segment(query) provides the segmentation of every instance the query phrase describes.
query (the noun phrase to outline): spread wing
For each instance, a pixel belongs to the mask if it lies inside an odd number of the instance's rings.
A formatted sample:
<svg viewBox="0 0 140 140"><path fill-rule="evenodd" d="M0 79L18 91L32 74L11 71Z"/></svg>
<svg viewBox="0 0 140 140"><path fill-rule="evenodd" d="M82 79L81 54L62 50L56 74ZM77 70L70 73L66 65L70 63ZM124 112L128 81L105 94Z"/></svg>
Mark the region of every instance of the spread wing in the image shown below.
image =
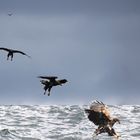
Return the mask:
<svg viewBox="0 0 140 140"><path fill-rule="evenodd" d="M85 112L88 113L88 119L96 125L106 124L105 123L104 114L101 112L97 112L93 110L87 109L85 109Z"/></svg>
<svg viewBox="0 0 140 140"><path fill-rule="evenodd" d="M38 76L38 78L47 79L51 81L55 81L58 77L54 76Z"/></svg>
<svg viewBox="0 0 140 140"><path fill-rule="evenodd" d="M8 51L9 53L10 49L6 48L0 48L0 50Z"/></svg>
<svg viewBox="0 0 140 140"><path fill-rule="evenodd" d="M26 56L31 58L32 57L23 52L18 50L12 50L13 53L19 53L23 55L27 55Z"/></svg>
<svg viewBox="0 0 140 140"><path fill-rule="evenodd" d="M88 119L96 125L104 125L108 123L110 119L110 112L107 106L103 103L98 101L94 101L90 106L90 109L85 109L85 111L88 115Z"/></svg>
<svg viewBox="0 0 140 140"><path fill-rule="evenodd" d="M91 102L90 109L95 111L98 112L103 112L106 116L110 116L110 111L107 105L106 106L103 102L95 101L92 103Z"/></svg>

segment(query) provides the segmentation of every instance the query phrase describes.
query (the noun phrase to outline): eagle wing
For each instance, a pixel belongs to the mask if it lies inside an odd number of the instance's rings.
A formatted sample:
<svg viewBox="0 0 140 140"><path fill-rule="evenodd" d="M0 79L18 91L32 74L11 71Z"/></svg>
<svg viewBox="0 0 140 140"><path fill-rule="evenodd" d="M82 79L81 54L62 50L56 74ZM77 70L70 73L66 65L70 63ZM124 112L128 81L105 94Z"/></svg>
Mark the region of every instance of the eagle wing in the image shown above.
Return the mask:
<svg viewBox="0 0 140 140"><path fill-rule="evenodd" d="M103 125L107 124L110 119L110 112L107 106L108 105L106 105L103 103L98 101L94 101L90 106L90 109L85 109L85 112L88 113L88 119L96 125Z"/></svg>
<svg viewBox="0 0 140 140"><path fill-rule="evenodd" d="M51 82L51 81L55 81L58 77L56 76L38 76L38 78L47 79Z"/></svg>
<svg viewBox="0 0 140 140"><path fill-rule="evenodd" d="M32 57L23 52L18 50L12 50L14 54L15 53L19 53L23 55L27 55L26 56L31 58Z"/></svg>
<svg viewBox="0 0 140 140"><path fill-rule="evenodd" d="M106 116L110 116L110 111L107 105L106 106L103 102L95 101L92 103L91 102L90 109L96 111L97 112L101 112L105 114Z"/></svg>
<svg viewBox="0 0 140 140"><path fill-rule="evenodd" d="M6 48L0 48L0 50L8 51L9 53L10 49Z"/></svg>

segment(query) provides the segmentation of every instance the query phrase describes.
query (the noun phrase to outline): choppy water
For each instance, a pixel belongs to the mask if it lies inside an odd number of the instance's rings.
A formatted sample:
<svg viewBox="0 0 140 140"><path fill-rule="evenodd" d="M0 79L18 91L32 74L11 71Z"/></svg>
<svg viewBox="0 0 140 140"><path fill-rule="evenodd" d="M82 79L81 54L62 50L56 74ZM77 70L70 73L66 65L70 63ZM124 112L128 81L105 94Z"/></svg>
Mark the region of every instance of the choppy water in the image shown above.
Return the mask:
<svg viewBox="0 0 140 140"><path fill-rule="evenodd" d="M86 115L84 112L84 108L87 108L87 106L76 106L78 105L72 106L29 106L24 105L20 106L0 106L0 140L93 140L92 134L96 127L88 120ZM110 108L112 112L112 115L114 115L120 118L121 122L121 124L116 124L115 127L116 131L120 133L121 137L120 140L140 140L140 105L135 106L125 105L123 106L111 106ZM96 138L96 139L103 140L112 140L113 138L108 136L107 134L103 134L97 137Z"/></svg>

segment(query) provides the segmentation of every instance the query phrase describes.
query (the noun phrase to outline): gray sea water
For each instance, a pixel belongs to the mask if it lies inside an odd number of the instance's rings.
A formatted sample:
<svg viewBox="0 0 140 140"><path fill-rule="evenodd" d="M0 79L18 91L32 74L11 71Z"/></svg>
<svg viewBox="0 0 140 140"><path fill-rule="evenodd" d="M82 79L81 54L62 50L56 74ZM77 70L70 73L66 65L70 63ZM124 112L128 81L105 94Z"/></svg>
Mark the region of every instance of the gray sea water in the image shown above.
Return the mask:
<svg viewBox="0 0 140 140"><path fill-rule="evenodd" d="M106 134L102 134L97 137L93 137L92 135L96 128L96 126L90 122L87 118L87 116L84 111L84 108L87 108L87 106L80 106L76 105L70 106L45 106L41 105L37 106L28 106L24 105L18 106L6 105L8 106L0 106L0 140L95 140L93 139L100 140L113 140L114 138L109 136ZM115 130L121 135L120 140L140 140L140 105L124 105L120 106L110 106L110 109L112 113L112 116L116 116L120 119L121 123L122 124L116 124L115 126Z"/></svg>

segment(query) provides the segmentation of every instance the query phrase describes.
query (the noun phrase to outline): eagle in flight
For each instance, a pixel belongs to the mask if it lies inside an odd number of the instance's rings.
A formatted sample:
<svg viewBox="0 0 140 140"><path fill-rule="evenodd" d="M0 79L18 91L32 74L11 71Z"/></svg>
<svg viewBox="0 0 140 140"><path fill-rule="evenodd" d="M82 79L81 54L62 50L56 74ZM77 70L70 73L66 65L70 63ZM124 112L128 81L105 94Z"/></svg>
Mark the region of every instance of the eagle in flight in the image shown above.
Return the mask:
<svg viewBox="0 0 140 140"><path fill-rule="evenodd" d="M8 61L10 56L11 58L11 62L13 59L13 54L15 53L19 53L26 56L30 58L30 56L23 52L18 50L16 50L5 48L0 48L0 50L3 50L8 52L7 57L7 59Z"/></svg>
<svg viewBox="0 0 140 140"><path fill-rule="evenodd" d="M48 96L50 96L50 92L53 86L56 86L61 85L62 87L62 84L66 84L64 83L69 82L65 79L55 80L59 77L53 76L38 76L38 78L44 79L46 80L40 80L41 84L45 85L44 86L44 90L45 90L44 94L45 96L47 89L48 91Z"/></svg>
<svg viewBox="0 0 140 140"><path fill-rule="evenodd" d="M108 133L109 136L115 136L117 139L119 136L115 131L113 127L116 122L118 122L120 125L120 122L118 118L112 118L110 114L110 112L108 106L103 103L104 102L95 101L90 105L90 109L85 109L86 114L87 112L88 118L88 119L96 125L99 127L95 130L95 134L97 135L103 133Z"/></svg>

